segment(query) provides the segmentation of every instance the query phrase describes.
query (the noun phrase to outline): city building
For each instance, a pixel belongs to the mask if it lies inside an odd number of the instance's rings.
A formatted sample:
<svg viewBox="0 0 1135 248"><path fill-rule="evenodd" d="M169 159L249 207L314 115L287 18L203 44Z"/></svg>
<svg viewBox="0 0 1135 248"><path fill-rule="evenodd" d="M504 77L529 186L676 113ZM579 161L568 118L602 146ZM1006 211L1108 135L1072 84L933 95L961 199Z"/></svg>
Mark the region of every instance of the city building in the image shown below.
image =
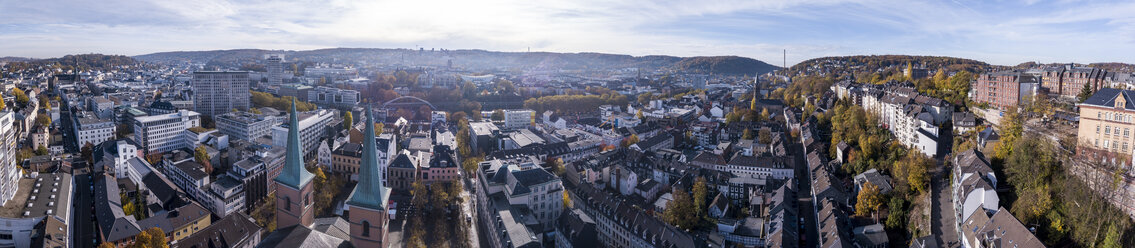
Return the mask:
<svg viewBox="0 0 1135 248"><path fill-rule="evenodd" d="M234 110L245 111L249 110L251 94L249 88L249 72L245 71L198 71L193 74L192 86L194 93L194 105L196 112L208 116L215 116L221 114L230 112Z"/></svg>
<svg viewBox="0 0 1135 248"><path fill-rule="evenodd" d="M358 105L361 99L361 93L355 90L343 89L321 86L307 90L307 94L306 98L308 102L323 106L340 107L354 107Z"/></svg>
<svg viewBox="0 0 1135 248"><path fill-rule="evenodd" d="M350 242L356 247L383 247L388 245L387 234L390 216L388 207L391 188L385 186L380 174L376 153L377 149L374 135L375 129L374 125L376 121L371 110L367 107L366 121L363 144L363 156L358 175L358 183L345 203L349 211L350 235Z"/></svg>
<svg viewBox="0 0 1135 248"><path fill-rule="evenodd" d="M191 235L169 244L171 248L194 248L217 247L248 248L252 248L257 247L261 240L261 228L247 215L240 213L227 216L216 221L207 227Z"/></svg>
<svg viewBox="0 0 1135 248"><path fill-rule="evenodd" d="M418 171L420 163L420 159L415 155L411 154L408 151L404 150L395 155L388 166L386 166L387 174L387 178L386 183L390 185L390 187L396 190L409 190L418 177Z"/></svg>
<svg viewBox="0 0 1135 248"><path fill-rule="evenodd" d="M298 125L302 150L305 151L305 156L315 156L317 151L318 146L321 141L327 127L335 118L337 114L334 111L323 109L299 113L297 126ZM272 136L273 146L283 147L286 145L288 133L292 124L284 124L272 128Z"/></svg>
<svg viewBox="0 0 1135 248"><path fill-rule="evenodd" d="M981 103L986 103L1003 110L1014 107L1027 99L1034 99L1040 85L1040 80L1037 78L1018 70L1011 70L1009 71L1000 71L988 73L983 73L977 76L976 83L972 86L973 90L973 101Z"/></svg>
<svg viewBox="0 0 1135 248"><path fill-rule="evenodd" d="M532 125L533 122L534 112L533 110L504 110L504 117L503 128L508 129L516 129L525 128Z"/></svg>
<svg viewBox="0 0 1135 248"><path fill-rule="evenodd" d="M336 173L350 175L351 180L357 180L359 167L362 157L362 147L360 144L350 143L344 143L332 152L332 161L330 171Z"/></svg>
<svg viewBox="0 0 1135 248"><path fill-rule="evenodd" d="M5 213L14 213L14 215L0 214L0 247L73 247L70 236L72 232L71 217L74 213L72 198L74 188L71 175L66 173L43 173L27 179L32 188L26 195L21 195L24 199L7 199L20 204L0 204L0 208ZM89 207L83 206L80 211L89 211ZM5 190L15 192L15 188L4 188Z"/></svg>
<svg viewBox="0 0 1135 248"><path fill-rule="evenodd" d="M460 166L455 159L455 151L448 146L442 145L434 146L432 155L429 159L428 163L423 163L420 169L420 178L427 185L434 183L446 183L456 181L459 177Z"/></svg>
<svg viewBox="0 0 1135 248"><path fill-rule="evenodd" d="M216 126L218 131L229 136L234 139L250 141L271 134L272 128L281 124L283 120L275 116L245 112L230 112L216 116Z"/></svg>
<svg viewBox="0 0 1135 248"><path fill-rule="evenodd" d="M140 148L132 139L125 139L106 141L96 145L92 151L92 160L96 171L108 171L107 173L113 175L118 179L127 178L137 179L145 175L137 174L131 174L128 161L134 158L145 156Z"/></svg>
<svg viewBox="0 0 1135 248"><path fill-rule="evenodd" d="M1047 90L1050 94L1066 98L1075 98L1083 89L1085 85L1089 85L1093 92L1100 90L1104 85L1104 79L1108 73L1104 70L1090 67L1078 67L1071 64L1059 67L1052 67L1043 69L1041 73L1042 87Z"/></svg>
<svg viewBox="0 0 1135 248"><path fill-rule="evenodd" d="M145 154L162 153L184 148L191 148L190 145L195 144L195 140L189 141L185 140L185 133L190 128L197 127L201 125L199 114L196 112L185 110L178 110L177 112L160 115L142 116L136 117L133 124L135 140L139 142Z"/></svg>
<svg viewBox="0 0 1135 248"><path fill-rule="evenodd" d="M268 55L266 68L267 70L268 85L273 86L278 86L282 84L283 70L283 55L279 54L272 54Z"/></svg>
<svg viewBox="0 0 1135 248"><path fill-rule="evenodd" d="M478 175L477 196L477 215L480 223L487 223L488 229L482 233L487 233L489 244L494 247L538 247L545 234L555 230L555 224L563 210L563 186L559 178L539 166L539 161L534 157L519 157L506 160L497 159L481 162L477 170Z"/></svg>
<svg viewBox="0 0 1135 248"><path fill-rule="evenodd" d="M1081 147L1092 148L1105 151L1116 152L1125 156L1131 156L1135 139L1133 139L1132 131L1135 127L1135 105L1132 101L1135 96L1135 91L1104 88L1095 93L1084 102L1079 104L1079 124L1078 137Z"/></svg>
<svg viewBox="0 0 1135 248"><path fill-rule="evenodd" d="M104 141L110 140L114 138L116 133L116 126L112 118L100 118L96 116L91 112L78 112L72 117L73 123L73 138L76 142L75 147L82 147L87 144L96 145Z"/></svg>
<svg viewBox="0 0 1135 248"><path fill-rule="evenodd" d="M14 125L14 113L10 111L4 111L0 113L0 188L12 190L0 190L0 206L2 206L14 197L18 187L18 182L21 175L21 171L17 164L16 157L17 142L16 138L17 134Z"/></svg>

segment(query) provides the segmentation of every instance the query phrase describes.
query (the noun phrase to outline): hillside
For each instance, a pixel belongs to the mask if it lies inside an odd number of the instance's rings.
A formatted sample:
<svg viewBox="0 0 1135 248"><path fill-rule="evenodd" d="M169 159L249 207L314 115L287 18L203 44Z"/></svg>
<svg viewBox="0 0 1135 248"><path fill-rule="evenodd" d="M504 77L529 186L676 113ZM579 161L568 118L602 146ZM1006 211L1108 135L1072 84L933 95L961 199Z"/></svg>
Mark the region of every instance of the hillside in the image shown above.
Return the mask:
<svg viewBox="0 0 1135 248"><path fill-rule="evenodd" d="M841 56L816 58L807 60L790 67L789 72L795 75L809 75L818 74L840 76L854 75L858 73L876 72L892 68L906 67L908 63L915 67L920 67L932 70L942 68L954 72L959 71L980 72L993 67L985 62L969 59L940 56L883 55L858 55L856 56Z"/></svg>
<svg viewBox="0 0 1135 248"><path fill-rule="evenodd" d="M29 68L47 65L58 65L61 69L68 70L72 69L85 70L106 70L124 66L133 66L138 64L138 61L131 57L120 55L86 54L80 54L78 55L67 55L59 58L39 59L29 59L15 60L7 65L8 70L17 70L21 68Z"/></svg>
<svg viewBox="0 0 1135 248"><path fill-rule="evenodd" d="M136 59L148 62L168 64L188 61L214 66L240 68L252 63L261 63L265 54L285 54L286 63L300 63L320 61L355 61L360 64L380 64L411 67L416 66L435 66L442 67L451 62L456 67L483 71L506 70L538 71L545 70L584 70L637 68L649 71L672 69L677 68L695 70L699 73L752 74L770 71L776 68L755 59L732 56L726 57L698 57L686 58L671 56L635 56L614 54L592 53L513 52L502 52L479 50L420 50L398 49L356 48L334 48L304 51L278 51L250 49L207 51L186 51L157 53L135 56Z"/></svg>
<svg viewBox="0 0 1135 248"><path fill-rule="evenodd" d="M734 56L715 56L713 57L696 57L684 58L676 63L673 67L674 70L697 73L730 74L741 75L756 75L770 72L780 68L761 61L749 58Z"/></svg>

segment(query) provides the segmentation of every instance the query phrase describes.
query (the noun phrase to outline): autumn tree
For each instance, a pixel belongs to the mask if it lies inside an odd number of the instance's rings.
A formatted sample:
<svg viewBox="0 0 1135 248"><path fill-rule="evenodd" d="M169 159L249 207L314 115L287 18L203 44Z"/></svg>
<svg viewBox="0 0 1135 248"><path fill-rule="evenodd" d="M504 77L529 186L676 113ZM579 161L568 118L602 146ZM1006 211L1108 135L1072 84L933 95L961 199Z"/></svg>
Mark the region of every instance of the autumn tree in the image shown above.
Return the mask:
<svg viewBox="0 0 1135 248"><path fill-rule="evenodd" d="M135 236L135 242L132 247L137 248L167 248L170 246L166 241L166 236L164 232L161 228L156 227L152 227L140 233Z"/></svg>
<svg viewBox="0 0 1135 248"><path fill-rule="evenodd" d="M204 145L198 145L194 151L194 157L197 162L202 165L204 170L207 174L212 175L214 169L210 161L207 150Z"/></svg>
<svg viewBox="0 0 1135 248"><path fill-rule="evenodd" d="M21 107L26 106L27 103L30 102L30 99L22 89L18 88L14 88L12 91L12 95L16 98L15 99L17 106Z"/></svg>
<svg viewBox="0 0 1135 248"><path fill-rule="evenodd" d="M49 155L48 154L49 152L47 148L42 145L40 145L36 150L35 152L37 156Z"/></svg>
<svg viewBox="0 0 1135 248"><path fill-rule="evenodd" d="M343 128L347 130L351 129L353 126L353 116L351 112L349 111L344 111L343 124Z"/></svg>
<svg viewBox="0 0 1135 248"><path fill-rule="evenodd" d="M703 177L698 177L695 181L692 191L693 195L693 200L695 207L696 212L698 217L704 216L707 211L706 202L708 195L707 180Z"/></svg>
<svg viewBox="0 0 1135 248"><path fill-rule="evenodd" d="M411 186L412 204L420 208L424 207L428 204L429 200L428 195L428 190L426 186L419 181L414 181Z"/></svg>
<svg viewBox="0 0 1135 248"><path fill-rule="evenodd" d="M115 245L112 244L107 242L103 242L97 247L100 248L116 248Z"/></svg>
<svg viewBox="0 0 1135 248"><path fill-rule="evenodd" d="M491 117L491 120L498 121L503 121L505 117L505 115L504 111L500 109L495 109L497 110L494 110L490 117Z"/></svg>
<svg viewBox="0 0 1135 248"><path fill-rule="evenodd" d="M43 114L37 114L36 117L35 123L40 126L43 127L49 127L52 122L51 118L47 115Z"/></svg>
<svg viewBox="0 0 1135 248"><path fill-rule="evenodd" d="M857 196L855 208L856 215L862 216L873 215L882 205L882 197L878 188L878 186L870 182L865 182L862 186Z"/></svg>
<svg viewBox="0 0 1135 248"><path fill-rule="evenodd" d="M674 188L672 194L674 199L666 204L666 208L663 214L664 220L668 223L684 230L689 230L694 228L697 222L697 218L698 214L693 212L696 210L691 198L690 195L680 188Z"/></svg>
<svg viewBox="0 0 1135 248"><path fill-rule="evenodd" d="M772 135L770 130L768 129L761 129L758 133L758 141L762 144L771 144L772 140Z"/></svg>
<svg viewBox="0 0 1135 248"><path fill-rule="evenodd" d="M0 95L0 110L4 110L6 108L6 104L4 99L2 95Z"/></svg>
<svg viewBox="0 0 1135 248"><path fill-rule="evenodd" d="M429 186L430 196L431 208L438 211L443 209L449 205L450 201L449 193L444 185L440 183L434 183Z"/></svg>

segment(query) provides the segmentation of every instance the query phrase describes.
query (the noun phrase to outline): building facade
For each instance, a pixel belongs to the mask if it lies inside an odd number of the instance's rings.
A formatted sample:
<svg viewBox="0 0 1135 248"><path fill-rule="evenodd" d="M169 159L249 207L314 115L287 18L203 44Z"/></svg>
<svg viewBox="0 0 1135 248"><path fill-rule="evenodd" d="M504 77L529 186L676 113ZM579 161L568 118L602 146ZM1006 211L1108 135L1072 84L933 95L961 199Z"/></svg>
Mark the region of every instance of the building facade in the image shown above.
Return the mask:
<svg viewBox="0 0 1135 248"><path fill-rule="evenodd" d="M338 107L353 107L359 104L361 97L360 93L355 90L343 89L320 86L321 87L316 87L307 91L307 101L318 105Z"/></svg>
<svg viewBox="0 0 1135 248"><path fill-rule="evenodd" d="M99 118L90 112L79 112L72 118L73 122L74 138L76 142L76 147L82 147L87 144L96 145L104 141L110 140L115 137L116 126L112 118Z"/></svg>
<svg viewBox="0 0 1135 248"><path fill-rule="evenodd" d="M1003 110L1011 107L1015 107L1027 97L1034 97L1040 84L1037 78L1020 71L1002 71L980 74L977 78L976 84L973 85L973 100L980 103L986 103Z"/></svg>
<svg viewBox="0 0 1135 248"><path fill-rule="evenodd" d="M278 86L282 84L283 70L283 55L275 54L271 54L273 55L268 55L266 69L267 69L268 85L274 86Z"/></svg>
<svg viewBox="0 0 1135 248"><path fill-rule="evenodd" d="M242 111L246 111L250 108L249 73L246 71L198 71L193 74L192 84L194 92L194 105L196 112L208 116L215 116L221 114L230 112L234 109Z"/></svg>
<svg viewBox="0 0 1135 248"><path fill-rule="evenodd" d="M1049 93L1066 98L1074 98L1081 92L1085 85L1089 85L1093 92L1098 90L1103 87L1104 79L1107 73L1106 71L1100 69L1089 67L1077 67L1073 65L1064 65L1066 66L1047 68L1042 71L1042 87L1048 90Z"/></svg>
<svg viewBox="0 0 1135 248"><path fill-rule="evenodd" d="M533 120L534 111L530 110L504 110L504 121L503 128L508 129L516 129L523 128L527 127L531 125Z"/></svg>
<svg viewBox="0 0 1135 248"><path fill-rule="evenodd" d="M336 115L335 111L321 109L319 110L299 113L298 130L300 134L300 143L305 156L316 156L317 149L322 137L325 133L328 124L332 122ZM289 130L286 123L286 125L277 126L272 128L272 134L273 146L282 147L286 145Z"/></svg>
<svg viewBox="0 0 1135 248"><path fill-rule="evenodd" d="M15 157L17 145L16 136L14 125L14 113L10 111L4 111L0 113L0 188L10 190L0 190L0 205L4 204L15 196L18 186L21 171L17 166L17 162Z"/></svg>
<svg viewBox="0 0 1135 248"><path fill-rule="evenodd" d="M1135 97L1135 91L1105 88L1100 90L1078 106L1080 107L1080 119L1078 135L1082 147L1090 147L1098 150L1114 152L1130 156L1134 148L1135 140L1132 134L1132 129L1135 129L1135 105L1132 101L1132 97Z"/></svg>
<svg viewBox="0 0 1135 248"><path fill-rule="evenodd" d="M235 139L250 141L263 136L271 134L272 128L282 123L282 118L278 118L274 116L244 112L230 112L216 116L216 126L219 131Z"/></svg>
<svg viewBox="0 0 1135 248"><path fill-rule="evenodd" d="M190 143L185 140L185 133L187 129L200 126L200 117L198 113L186 110L180 110L174 113L150 116L140 116L135 118L134 125L134 130L135 140L139 142L146 154L159 153L167 152L178 149L187 148Z"/></svg>

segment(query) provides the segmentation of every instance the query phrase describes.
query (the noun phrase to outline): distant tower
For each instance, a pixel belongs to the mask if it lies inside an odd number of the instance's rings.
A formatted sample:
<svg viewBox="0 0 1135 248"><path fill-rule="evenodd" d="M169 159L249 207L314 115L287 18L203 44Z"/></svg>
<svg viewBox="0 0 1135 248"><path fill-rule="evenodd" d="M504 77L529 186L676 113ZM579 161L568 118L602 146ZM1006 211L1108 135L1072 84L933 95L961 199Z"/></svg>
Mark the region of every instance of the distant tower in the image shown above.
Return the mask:
<svg viewBox="0 0 1135 248"><path fill-rule="evenodd" d="M304 168L303 160L298 129L299 127L294 98L290 112L285 164L280 173L274 180L277 185L276 202L276 209L277 227L282 228L296 225L311 226L314 220L312 195L313 189L312 180L314 176Z"/></svg>
<svg viewBox="0 0 1135 248"><path fill-rule="evenodd" d="M267 60L267 64L268 84L271 86L278 86L282 84L283 65L282 67L283 56L278 54L273 54L268 56Z"/></svg>
<svg viewBox="0 0 1135 248"><path fill-rule="evenodd" d="M366 121L363 142L363 156L359 168L358 183L346 202L349 213L350 232L351 242L355 247L386 247L386 237L389 218L387 205L390 189L383 184L376 154L377 149L375 137L374 117L369 105L366 109Z"/></svg>

